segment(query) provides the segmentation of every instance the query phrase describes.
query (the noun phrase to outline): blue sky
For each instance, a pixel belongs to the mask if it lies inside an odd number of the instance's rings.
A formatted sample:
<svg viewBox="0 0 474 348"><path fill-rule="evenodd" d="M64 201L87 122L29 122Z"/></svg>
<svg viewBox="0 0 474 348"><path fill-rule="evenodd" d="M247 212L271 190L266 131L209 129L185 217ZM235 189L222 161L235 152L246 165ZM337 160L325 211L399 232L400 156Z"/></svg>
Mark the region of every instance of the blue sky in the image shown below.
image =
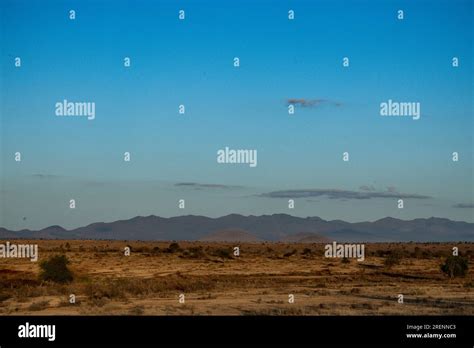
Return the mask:
<svg viewBox="0 0 474 348"><path fill-rule="evenodd" d="M70 227L149 214L168 216L191 214L218 216L230 213L259 214L281 213L353 221L372 220L388 216L406 219L435 216L474 222L473 203L473 8L472 1L174 1L5 1L0 2L1 20L1 169L2 181L0 226L17 229L45 227L54 224ZM225 147L258 150L258 167L217 164L216 151ZM55 117L55 103L63 100L96 102L96 119ZM380 117L379 104L387 100L420 102L421 119ZM287 115L288 100L293 98L325 101L312 107L297 107L294 116ZM295 191L296 208L289 211L287 199L264 195L283 190ZM396 194L376 198L370 192L385 193L389 189ZM397 197L405 197L405 209L397 209ZM186 209L177 209L177 199L186 199ZM132 162L123 162L123 152L131 151ZM460 67L452 68L451 57L459 57ZM123 67L123 57L131 57L131 68ZM342 57L350 57L350 67L342 68ZM178 104L186 105L186 115L178 115ZM68 201L76 198L78 207L69 210ZM186 10L186 20L178 20L178 10ZM22 162L14 162L14 152L22 152ZM233 57L240 57L241 67L233 68ZM22 68L14 67L14 57L21 57ZM344 150L350 153L350 162L341 161ZM451 153L459 151L460 161L452 162ZM397 20L398 9L404 10L405 20ZM289 9L295 10L295 20L288 21ZM70 9L76 10L76 20L68 19ZM369 198L353 198L353 192L366 194ZM300 195L302 190L313 190L314 196ZM181 182L191 182L197 185L176 186ZM220 183L223 187L201 186Z"/></svg>

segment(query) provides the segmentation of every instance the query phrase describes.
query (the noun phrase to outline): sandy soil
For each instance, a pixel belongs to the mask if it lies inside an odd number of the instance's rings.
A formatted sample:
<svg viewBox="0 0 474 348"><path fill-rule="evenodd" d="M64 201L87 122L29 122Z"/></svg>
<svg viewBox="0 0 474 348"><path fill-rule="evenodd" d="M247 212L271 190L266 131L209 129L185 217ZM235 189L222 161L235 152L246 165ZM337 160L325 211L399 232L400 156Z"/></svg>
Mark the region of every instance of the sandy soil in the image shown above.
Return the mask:
<svg viewBox="0 0 474 348"><path fill-rule="evenodd" d="M474 243L444 244L417 244L413 243L365 244L366 258L362 263L354 259L324 258L324 244L236 243L179 242L179 250L169 250L170 242L82 241L9 241L21 244L39 244L39 259L37 263L22 259L0 259L0 315L206 315L449 315L474 315ZM66 254L75 279L70 283L64 284L41 281L40 276L40 262L58 254ZM465 277L450 278L440 270L440 266L451 252L453 246L457 246L462 256L469 260L469 270ZM400 255L399 260L389 267L385 261L394 250ZM240 246L240 256L233 256L233 247ZM131 256L124 256L125 246L131 246ZM76 296L76 302L72 304L68 301L72 293ZM398 302L398 294L403 294L403 304ZM184 303L179 302L180 293L185 295ZM294 303L289 302L289 294L294 295Z"/></svg>

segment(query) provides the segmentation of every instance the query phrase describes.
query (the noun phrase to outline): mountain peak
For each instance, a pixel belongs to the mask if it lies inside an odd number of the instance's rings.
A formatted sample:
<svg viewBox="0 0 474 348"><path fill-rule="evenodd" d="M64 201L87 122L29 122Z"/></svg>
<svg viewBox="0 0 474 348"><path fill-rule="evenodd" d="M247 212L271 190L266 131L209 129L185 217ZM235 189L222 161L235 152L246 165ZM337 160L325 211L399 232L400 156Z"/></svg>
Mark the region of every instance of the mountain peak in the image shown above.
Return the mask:
<svg viewBox="0 0 474 348"><path fill-rule="evenodd" d="M66 229L65 229L61 226L57 225L54 225L47 227L39 231L66 231Z"/></svg>

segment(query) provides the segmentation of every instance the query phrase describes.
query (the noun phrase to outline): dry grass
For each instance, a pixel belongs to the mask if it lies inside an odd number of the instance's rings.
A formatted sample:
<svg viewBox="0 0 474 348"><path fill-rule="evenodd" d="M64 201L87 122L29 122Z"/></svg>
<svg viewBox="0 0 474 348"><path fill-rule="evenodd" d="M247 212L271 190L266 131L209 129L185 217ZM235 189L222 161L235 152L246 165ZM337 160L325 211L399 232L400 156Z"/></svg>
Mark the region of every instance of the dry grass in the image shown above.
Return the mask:
<svg viewBox="0 0 474 348"><path fill-rule="evenodd" d="M438 243L429 244L403 243L366 244L366 261L324 258L324 244L253 243L240 245L240 256L233 256L234 243L179 242L178 246L165 242L97 241L41 241L19 241L19 243L39 243L40 261L57 254L66 254L75 278L72 283L63 285L39 281L39 264L20 259L0 259L0 315L35 314L48 315L63 314L95 315L100 314L124 315L377 315L445 315L449 314L474 315L474 243L457 243L460 253L470 261L467 277L451 279L441 272L440 267L455 245ZM76 304L69 304L69 294L76 294ZM404 294L404 305L397 302L397 294ZM130 256L123 256L126 245L133 251ZM294 294L296 303L288 303L288 294ZM179 294L185 294L185 304L178 302ZM396 262L386 261L396 255Z"/></svg>

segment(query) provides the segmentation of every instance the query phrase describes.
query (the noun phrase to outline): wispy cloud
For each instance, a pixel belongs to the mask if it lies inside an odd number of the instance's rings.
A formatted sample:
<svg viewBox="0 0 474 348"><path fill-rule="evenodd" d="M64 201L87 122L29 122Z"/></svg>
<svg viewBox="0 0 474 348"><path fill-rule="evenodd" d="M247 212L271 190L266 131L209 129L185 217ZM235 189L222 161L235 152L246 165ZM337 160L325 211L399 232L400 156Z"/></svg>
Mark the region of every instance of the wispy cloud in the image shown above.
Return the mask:
<svg viewBox="0 0 474 348"><path fill-rule="evenodd" d="M177 183L173 186L180 187L185 187L197 189L235 189L242 188L242 186L233 185L215 184L207 184L192 182L179 182L181 183Z"/></svg>
<svg viewBox="0 0 474 348"><path fill-rule="evenodd" d="M372 192L376 192L378 191L376 187L372 185L363 185L359 187L359 190L364 191ZM385 187L387 192L398 193L398 191L396 187L392 186Z"/></svg>
<svg viewBox="0 0 474 348"><path fill-rule="evenodd" d="M330 199L358 199L356 200L379 198L391 198L429 199L433 197L424 195L409 193L401 193L389 191L375 191L371 190L357 191L334 189L300 189L298 190L288 190L276 191L260 194L261 197L274 198L304 198L325 196Z"/></svg>
<svg viewBox="0 0 474 348"><path fill-rule="evenodd" d="M398 192L397 188L393 186L389 186L388 188L387 186L387 191L389 192L396 193Z"/></svg>
<svg viewBox="0 0 474 348"><path fill-rule="evenodd" d="M453 205L454 208L458 208L473 209L474 207L474 203L460 203Z"/></svg>
<svg viewBox="0 0 474 348"><path fill-rule="evenodd" d="M334 106L338 107L342 105L342 103L335 101L327 99L316 99L296 98L291 98L287 99L287 105L293 105L296 107L310 108L314 108L319 107L325 105Z"/></svg>
<svg viewBox="0 0 474 348"><path fill-rule="evenodd" d="M36 173L31 175L32 177L42 179L55 179L63 177L60 175L50 174L46 174Z"/></svg>
<svg viewBox="0 0 474 348"><path fill-rule="evenodd" d="M371 192L376 191L375 187L372 185L363 185L358 188L362 191L367 191Z"/></svg>

